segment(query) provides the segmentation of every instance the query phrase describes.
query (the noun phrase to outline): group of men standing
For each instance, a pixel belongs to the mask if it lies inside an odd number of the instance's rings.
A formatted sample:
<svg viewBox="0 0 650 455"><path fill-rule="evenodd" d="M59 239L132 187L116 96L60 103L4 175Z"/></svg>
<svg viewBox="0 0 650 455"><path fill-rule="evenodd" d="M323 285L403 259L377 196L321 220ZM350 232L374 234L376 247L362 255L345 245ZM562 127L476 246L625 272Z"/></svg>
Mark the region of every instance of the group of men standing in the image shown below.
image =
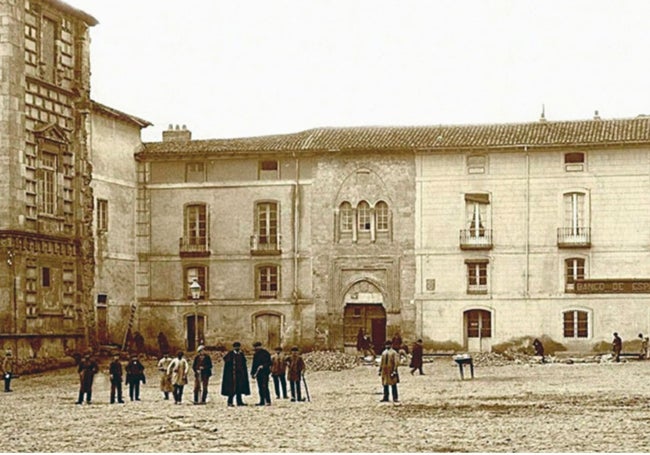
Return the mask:
<svg viewBox="0 0 650 455"><path fill-rule="evenodd" d="M269 376L273 377L276 399L280 399L281 393L283 398L287 399L286 381L288 376L291 393L291 401L303 401L301 390L301 380L306 366L297 347L292 347L290 356L283 355L281 347L277 347L273 356L263 347L261 342L255 342L253 346L255 350L250 371L251 378L256 379L259 397L259 401L255 406L271 406L271 399L269 385ZM223 358L224 363L221 390L222 395L228 397L227 406L245 406L241 395L250 395L250 388L245 355L241 352L241 343L235 342L232 349Z"/></svg>

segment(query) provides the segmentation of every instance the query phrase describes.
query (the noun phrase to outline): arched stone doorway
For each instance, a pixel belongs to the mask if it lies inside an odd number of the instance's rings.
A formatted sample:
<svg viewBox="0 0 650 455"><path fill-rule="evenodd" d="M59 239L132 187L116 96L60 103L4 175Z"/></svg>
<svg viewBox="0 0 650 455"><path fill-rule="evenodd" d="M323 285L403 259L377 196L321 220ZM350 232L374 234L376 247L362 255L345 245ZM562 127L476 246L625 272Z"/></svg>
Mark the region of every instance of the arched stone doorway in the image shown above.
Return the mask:
<svg viewBox="0 0 650 455"><path fill-rule="evenodd" d="M347 349L356 348L357 339L357 335L360 329L371 338L374 350L376 354L381 353L386 337L386 313L383 303L383 295L375 285L367 281L361 281L354 284L347 292L344 299L344 344Z"/></svg>
<svg viewBox="0 0 650 455"><path fill-rule="evenodd" d="M492 312L484 309L470 309L463 312L465 337L465 344L468 351L479 352L489 351L491 347L492 335Z"/></svg>

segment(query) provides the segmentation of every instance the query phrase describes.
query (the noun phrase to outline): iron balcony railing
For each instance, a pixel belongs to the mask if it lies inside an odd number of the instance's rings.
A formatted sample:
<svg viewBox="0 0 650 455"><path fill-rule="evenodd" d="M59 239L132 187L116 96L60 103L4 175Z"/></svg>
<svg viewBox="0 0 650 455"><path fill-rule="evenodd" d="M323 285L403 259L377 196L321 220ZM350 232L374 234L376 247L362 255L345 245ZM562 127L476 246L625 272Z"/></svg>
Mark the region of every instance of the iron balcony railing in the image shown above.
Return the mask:
<svg viewBox="0 0 650 455"><path fill-rule="evenodd" d="M256 255L276 255L281 254L281 235L279 234L272 236L262 236L255 234L250 236L250 248L251 254Z"/></svg>
<svg viewBox="0 0 650 455"><path fill-rule="evenodd" d="M557 246L563 248L574 248L591 247L591 229L588 227L561 227L557 229Z"/></svg>
<svg viewBox="0 0 650 455"><path fill-rule="evenodd" d="M473 229L460 229L460 249L491 249L493 245L492 238L492 230L481 228L476 229L472 228Z"/></svg>
<svg viewBox="0 0 650 455"><path fill-rule="evenodd" d="M209 237L183 237L179 239L179 251L181 255L194 256L203 256L210 255L210 241Z"/></svg>

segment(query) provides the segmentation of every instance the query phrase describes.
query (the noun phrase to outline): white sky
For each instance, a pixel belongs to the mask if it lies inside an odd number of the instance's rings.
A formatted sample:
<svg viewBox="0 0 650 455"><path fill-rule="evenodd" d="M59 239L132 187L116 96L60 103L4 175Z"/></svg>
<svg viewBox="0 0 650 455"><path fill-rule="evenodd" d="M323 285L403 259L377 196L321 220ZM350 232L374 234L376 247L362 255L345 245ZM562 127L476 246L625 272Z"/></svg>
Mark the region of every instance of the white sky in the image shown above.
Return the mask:
<svg viewBox="0 0 650 455"><path fill-rule="evenodd" d="M547 120L588 119L597 108L603 118L627 118L650 113L650 1L552 0L539 1L277 0L65 0L97 18L100 23L91 30L92 98L102 103L155 123L143 131L144 141L159 141L168 124L186 124L195 139L236 137L295 132L320 126L417 125L520 122L538 120L544 103Z"/></svg>

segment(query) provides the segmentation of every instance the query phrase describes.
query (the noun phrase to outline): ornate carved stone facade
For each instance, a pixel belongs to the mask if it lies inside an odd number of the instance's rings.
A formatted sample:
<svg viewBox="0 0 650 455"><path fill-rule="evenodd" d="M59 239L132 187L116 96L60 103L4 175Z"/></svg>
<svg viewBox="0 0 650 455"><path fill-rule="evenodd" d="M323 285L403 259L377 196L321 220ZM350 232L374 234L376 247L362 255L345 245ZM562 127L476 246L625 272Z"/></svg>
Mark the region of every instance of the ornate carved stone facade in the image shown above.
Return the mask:
<svg viewBox="0 0 650 455"><path fill-rule="evenodd" d="M4 266L0 268L0 331L5 347L15 348L18 357L55 356L93 342L94 313L91 294L94 271L94 246L92 232L93 202L87 133L90 83L88 27L97 24L94 18L57 0L27 0L0 3L0 35L10 38L1 42L0 70L8 82L0 84L0 96L3 101L0 122L0 160L7 171L2 187L3 200L0 206L0 243ZM40 343L30 343L34 339L42 339Z"/></svg>

